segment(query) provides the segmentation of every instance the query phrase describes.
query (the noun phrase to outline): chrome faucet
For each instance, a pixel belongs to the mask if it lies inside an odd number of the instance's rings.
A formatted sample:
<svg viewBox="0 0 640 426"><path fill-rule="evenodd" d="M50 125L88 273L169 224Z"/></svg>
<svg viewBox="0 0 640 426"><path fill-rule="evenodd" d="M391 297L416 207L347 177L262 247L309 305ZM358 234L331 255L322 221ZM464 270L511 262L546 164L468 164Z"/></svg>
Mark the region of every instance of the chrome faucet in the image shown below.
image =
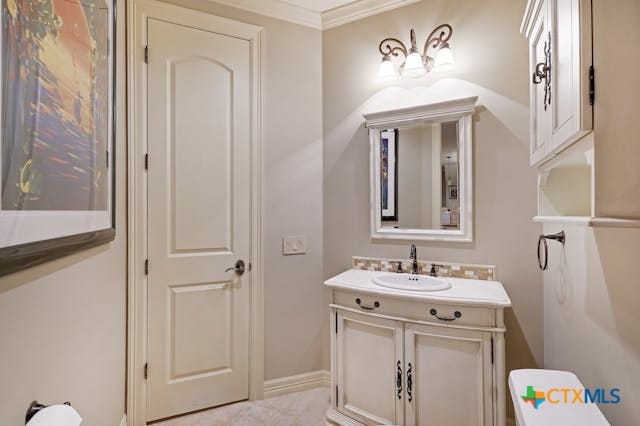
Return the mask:
<svg viewBox="0 0 640 426"><path fill-rule="evenodd" d="M419 272L419 268L417 258L417 252L416 245L412 244L410 249L411 269L412 269L411 273L414 274L418 274Z"/></svg>

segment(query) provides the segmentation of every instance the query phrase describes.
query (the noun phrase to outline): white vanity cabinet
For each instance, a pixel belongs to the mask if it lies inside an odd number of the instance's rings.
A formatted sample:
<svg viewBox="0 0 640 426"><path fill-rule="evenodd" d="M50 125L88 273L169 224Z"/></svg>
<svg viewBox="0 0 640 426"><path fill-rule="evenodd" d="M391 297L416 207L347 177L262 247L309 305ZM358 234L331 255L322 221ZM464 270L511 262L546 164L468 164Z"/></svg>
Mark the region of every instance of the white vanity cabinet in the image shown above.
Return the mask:
<svg viewBox="0 0 640 426"><path fill-rule="evenodd" d="M551 158L590 132L593 126L593 113L594 79L592 47L591 2L587 0L529 0L526 9L521 31L529 40L530 123L531 165L538 165Z"/></svg>
<svg viewBox="0 0 640 426"><path fill-rule="evenodd" d="M395 425L418 426L441 425L505 426L504 337L503 308L511 303L498 282L485 282L460 279L456 282L473 282L480 286L498 285L504 297L500 304L466 305L464 299L458 304L448 299L444 302L427 299L424 294L414 297L410 291L399 296L392 291L378 291L372 283L352 287L339 276L325 283L333 288L330 308L331 318L332 397L327 419L329 425ZM364 279L374 271L351 271L349 277L360 276Z"/></svg>
<svg viewBox="0 0 640 426"><path fill-rule="evenodd" d="M492 333L484 331L406 323L405 330L404 354L407 382L411 376L412 386L407 383L406 410L405 425L493 425L493 399Z"/></svg>
<svg viewBox="0 0 640 426"><path fill-rule="evenodd" d="M337 407L339 412L361 423L375 425L386 424L403 425L404 403L402 392L398 393L396 383L399 373L402 380L403 345L403 326L402 322L340 310L336 310L337 332L335 336L337 383Z"/></svg>

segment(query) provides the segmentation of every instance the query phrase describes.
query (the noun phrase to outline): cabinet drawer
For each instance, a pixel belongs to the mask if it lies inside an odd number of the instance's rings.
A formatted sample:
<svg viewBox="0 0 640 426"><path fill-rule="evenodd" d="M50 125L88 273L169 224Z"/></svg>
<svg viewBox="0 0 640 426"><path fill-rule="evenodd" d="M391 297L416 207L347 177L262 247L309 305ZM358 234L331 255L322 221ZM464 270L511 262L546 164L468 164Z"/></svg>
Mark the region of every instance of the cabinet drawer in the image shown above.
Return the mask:
<svg viewBox="0 0 640 426"><path fill-rule="evenodd" d="M334 304L368 313L376 313L410 319L433 322L441 324L460 324L491 327L495 326L495 319L494 310L487 308L450 305L427 302L404 300L377 296L366 293L334 290Z"/></svg>

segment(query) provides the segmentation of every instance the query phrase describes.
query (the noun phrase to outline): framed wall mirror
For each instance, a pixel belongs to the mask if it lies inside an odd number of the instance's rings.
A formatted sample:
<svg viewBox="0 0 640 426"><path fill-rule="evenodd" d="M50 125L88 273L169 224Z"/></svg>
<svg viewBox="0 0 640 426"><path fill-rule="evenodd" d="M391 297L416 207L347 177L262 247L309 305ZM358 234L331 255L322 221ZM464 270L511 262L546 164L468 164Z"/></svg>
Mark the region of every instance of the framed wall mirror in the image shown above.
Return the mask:
<svg viewBox="0 0 640 426"><path fill-rule="evenodd" d="M364 114L370 137L371 221L372 238L385 239L451 241L471 242L473 238L472 188L472 117L478 97L468 97L408 108Z"/></svg>

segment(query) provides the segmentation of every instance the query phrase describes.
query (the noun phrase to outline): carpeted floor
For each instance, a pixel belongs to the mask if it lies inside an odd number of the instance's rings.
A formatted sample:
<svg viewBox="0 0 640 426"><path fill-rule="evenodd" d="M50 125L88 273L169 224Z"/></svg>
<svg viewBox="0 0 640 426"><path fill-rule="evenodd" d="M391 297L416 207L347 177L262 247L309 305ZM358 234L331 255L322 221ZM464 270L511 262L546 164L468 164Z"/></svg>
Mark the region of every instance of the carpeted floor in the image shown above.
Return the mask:
<svg viewBox="0 0 640 426"><path fill-rule="evenodd" d="M273 426L325 426L325 414L329 404L329 390L325 388L319 388L259 401L237 403L160 422L153 425L162 426Z"/></svg>

